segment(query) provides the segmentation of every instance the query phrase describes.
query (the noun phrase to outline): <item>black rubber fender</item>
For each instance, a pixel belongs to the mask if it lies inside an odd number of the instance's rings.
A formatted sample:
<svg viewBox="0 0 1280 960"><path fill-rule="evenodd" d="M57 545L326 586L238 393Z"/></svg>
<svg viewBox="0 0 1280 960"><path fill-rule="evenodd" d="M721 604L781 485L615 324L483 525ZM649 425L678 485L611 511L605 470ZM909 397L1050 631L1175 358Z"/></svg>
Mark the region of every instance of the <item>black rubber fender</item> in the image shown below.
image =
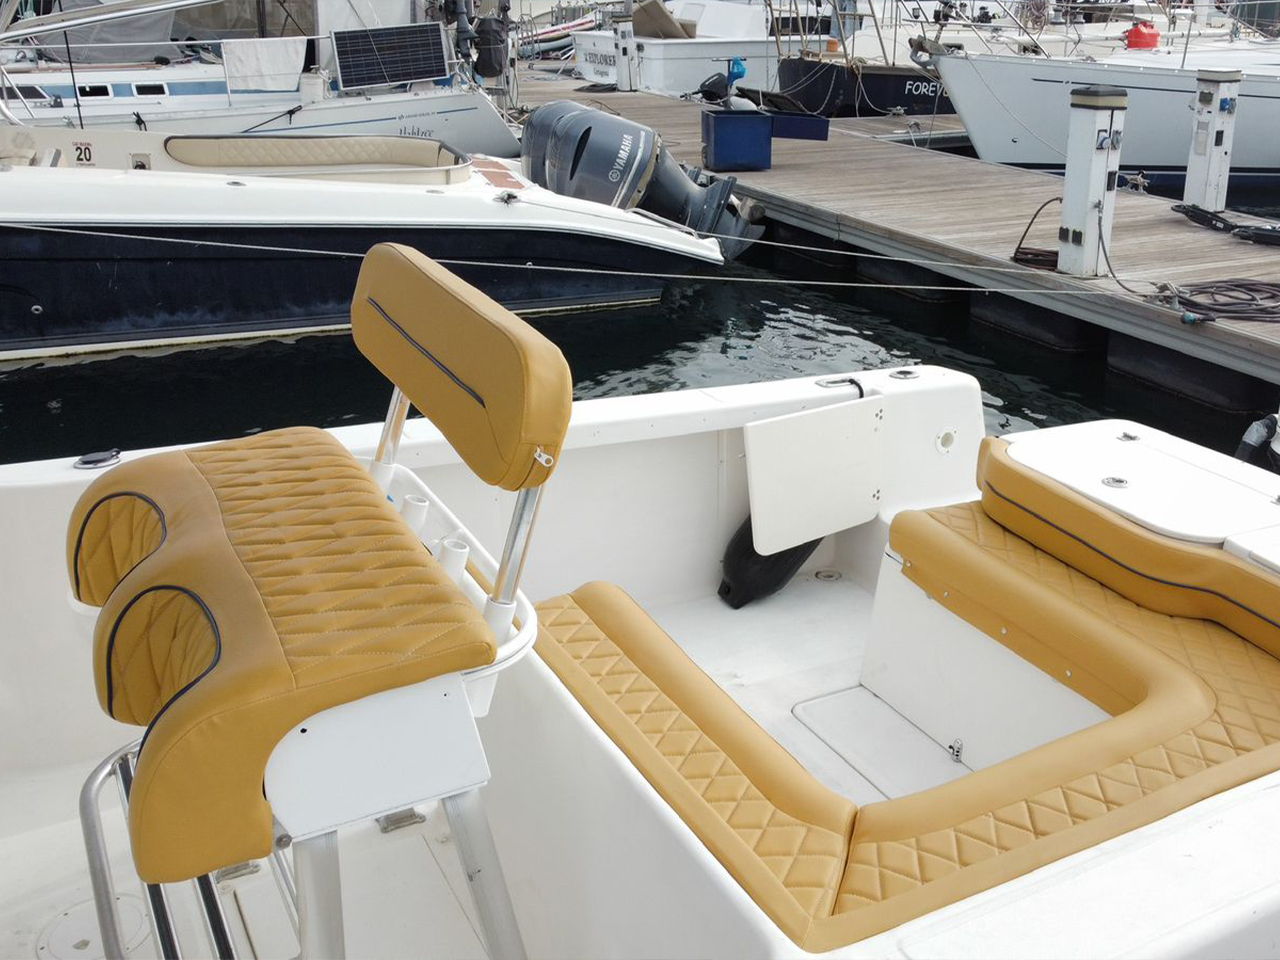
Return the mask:
<svg viewBox="0 0 1280 960"><path fill-rule="evenodd" d="M729 541L724 555L722 581L717 594L732 608L739 609L754 600L775 593L790 581L821 542L821 538L766 556L757 553L754 547L751 516L748 516Z"/></svg>

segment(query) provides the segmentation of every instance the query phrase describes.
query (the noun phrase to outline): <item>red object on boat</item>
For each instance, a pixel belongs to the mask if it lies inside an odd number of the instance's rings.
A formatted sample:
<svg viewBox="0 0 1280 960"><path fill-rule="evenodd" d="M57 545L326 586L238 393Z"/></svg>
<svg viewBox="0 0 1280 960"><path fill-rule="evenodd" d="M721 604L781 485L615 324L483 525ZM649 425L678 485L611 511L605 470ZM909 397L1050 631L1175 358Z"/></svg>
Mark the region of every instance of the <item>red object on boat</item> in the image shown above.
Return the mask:
<svg viewBox="0 0 1280 960"><path fill-rule="evenodd" d="M1140 21L1124 33L1127 49L1152 49L1158 47L1160 39L1160 33L1151 21Z"/></svg>

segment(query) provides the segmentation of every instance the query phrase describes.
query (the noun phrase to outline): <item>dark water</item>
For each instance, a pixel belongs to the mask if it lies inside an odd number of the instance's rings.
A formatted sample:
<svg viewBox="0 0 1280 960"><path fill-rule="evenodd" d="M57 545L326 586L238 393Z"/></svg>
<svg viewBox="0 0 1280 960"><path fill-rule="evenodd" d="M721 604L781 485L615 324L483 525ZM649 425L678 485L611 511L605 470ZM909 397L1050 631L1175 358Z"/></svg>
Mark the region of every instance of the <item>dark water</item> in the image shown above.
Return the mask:
<svg viewBox="0 0 1280 960"><path fill-rule="evenodd" d="M761 285L712 280L674 284L659 306L536 320L535 324L562 347L573 370L579 399L745 382L918 363L938 364L972 373L983 383L987 429L994 433L1109 416L1133 418L1224 450L1232 450L1251 416L1221 414L1109 372L1097 357L1073 360L967 321L964 311L924 304L878 290L826 291L785 282L797 265L760 255L749 265L726 268L725 277L777 279ZM330 426L382 419L390 389L344 335L31 366L0 371L0 463L73 455L111 447L132 448L224 438L292 424ZM834 277L828 268L825 278L855 280L850 271Z"/></svg>

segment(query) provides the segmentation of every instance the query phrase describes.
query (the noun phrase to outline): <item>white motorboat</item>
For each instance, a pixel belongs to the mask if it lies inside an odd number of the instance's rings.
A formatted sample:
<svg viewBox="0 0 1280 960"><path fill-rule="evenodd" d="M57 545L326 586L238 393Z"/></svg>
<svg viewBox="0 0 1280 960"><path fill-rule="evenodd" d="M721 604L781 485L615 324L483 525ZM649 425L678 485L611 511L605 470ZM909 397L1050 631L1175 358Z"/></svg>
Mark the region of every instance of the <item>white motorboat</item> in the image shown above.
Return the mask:
<svg viewBox="0 0 1280 960"><path fill-rule="evenodd" d="M188 137L111 131L0 127L6 201L0 243L13 270L0 301L0 354L13 357L342 328L361 253L381 240L396 239L439 258L503 303L523 311L558 311L586 306L643 302L659 297L669 274L686 274L724 263L720 241L642 211L554 194L523 176L518 162L459 154L439 142L413 138ZM74 283L65 282L73 264L84 264ZM233 276L239 290L230 296L225 286ZM637 176L652 168L638 159Z"/></svg>
<svg viewBox="0 0 1280 960"><path fill-rule="evenodd" d="M742 85L765 90L777 90L777 60L788 52L800 53L800 37L772 35L774 8L758 0L675 0L669 3L649 3L637 14L633 85L635 89L675 96L693 93L710 75L725 73L729 60L740 60L746 71ZM617 83L617 38L612 28L574 32L574 65L580 76L594 83L611 84ZM802 5L814 18L819 7L811 0Z"/></svg>
<svg viewBox="0 0 1280 960"><path fill-rule="evenodd" d="M385 425L273 431L197 447L0 466L1 647L0 952L9 956L506 957L1265 956L1274 953L1280 854L1280 555L1274 530L1280 477L1133 422L1105 421L984 439L980 385L967 375L929 366L571 403L572 376L554 345L410 250L380 245L367 259L351 306L356 345L396 386Z"/></svg>
<svg viewBox="0 0 1280 960"><path fill-rule="evenodd" d="M218 54L193 50L198 44L171 45L167 21L149 24L155 36L69 46L71 63L61 49L61 34L36 36L40 45L13 44L0 49L4 59L0 95L15 118L31 125L94 127L208 135L390 135L442 140L460 150L510 158L520 152L517 137L481 87L459 69L444 23L416 23L411 0L381 0L375 5L350 6L330 0L315 0L311 19L318 34L221 39L210 46ZM350 53L345 77L336 47L345 38L380 37L398 27L408 32L400 39L377 39L387 50L370 48L386 70L352 74L361 57ZM131 62L133 51L164 49L170 54L144 63ZM401 60L412 54L414 69L403 72ZM21 32L28 21L18 20L9 32ZM97 7L72 12L88 19ZM91 53L98 54L88 62L75 62ZM308 43L315 49L309 63Z"/></svg>
<svg viewBox="0 0 1280 960"><path fill-rule="evenodd" d="M1174 46L1118 54L1099 62L1074 59L973 55L937 56L933 60L979 156L985 160L1040 169L1064 169L1070 90L1076 86L1107 85L1125 89L1129 95L1120 165L1125 172L1141 172L1154 182L1179 182L1184 176L1193 133L1191 108L1199 69L1240 69L1244 76L1239 91L1232 157L1231 181L1243 185L1264 185L1280 176L1280 141L1273 134L1280 122L1280 70L1276 66L1277 41L1241 39L1195 42L1186 49Z"/></svg>

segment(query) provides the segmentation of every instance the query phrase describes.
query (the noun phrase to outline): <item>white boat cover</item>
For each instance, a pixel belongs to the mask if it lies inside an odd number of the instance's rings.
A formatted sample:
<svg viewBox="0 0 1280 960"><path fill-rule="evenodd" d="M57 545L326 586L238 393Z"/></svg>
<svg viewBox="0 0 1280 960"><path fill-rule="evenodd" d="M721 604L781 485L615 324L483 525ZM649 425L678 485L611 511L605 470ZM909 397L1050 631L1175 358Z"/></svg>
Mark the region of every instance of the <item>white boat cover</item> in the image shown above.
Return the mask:
<svg viewBox="0 0 1280 960"><path fill-rule="evenodd" d="M222 42L222 54L229 87L232 92L257 91L291 91L297 89L305 57L307 40L303 37L227 40Z"/></svg>

